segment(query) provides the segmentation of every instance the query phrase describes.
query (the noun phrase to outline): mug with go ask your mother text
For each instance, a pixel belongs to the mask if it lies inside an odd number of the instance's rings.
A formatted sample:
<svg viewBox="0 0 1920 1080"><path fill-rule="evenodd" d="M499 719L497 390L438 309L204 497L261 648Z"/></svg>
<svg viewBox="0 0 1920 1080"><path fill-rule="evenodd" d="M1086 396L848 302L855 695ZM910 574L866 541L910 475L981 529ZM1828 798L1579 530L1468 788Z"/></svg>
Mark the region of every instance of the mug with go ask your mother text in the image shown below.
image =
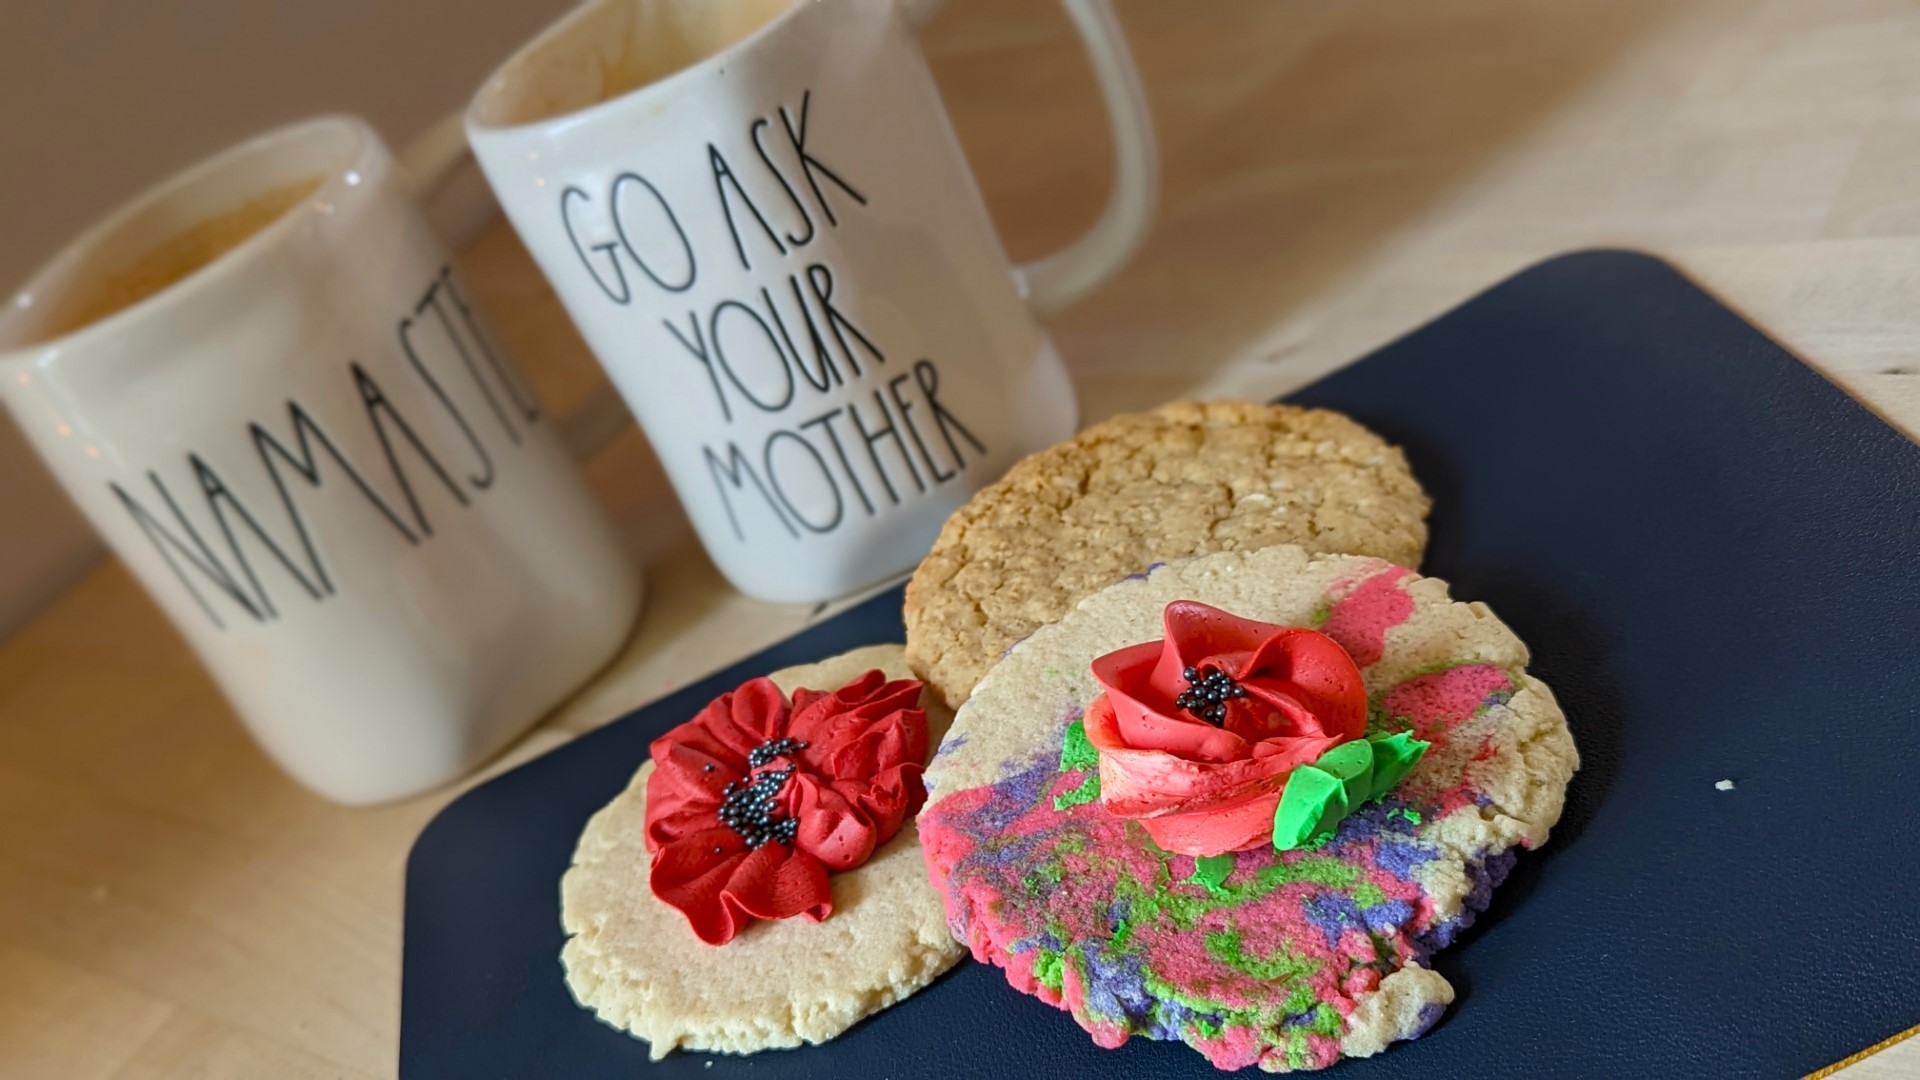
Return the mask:
<svg viewBox="0 0 1920 1080"><path fill-rule="evenodd" d="M1009 264L943 107L916 34L939 4L898 0L599 0L575 11L528 44L483 85L466 114L468 140L506 212L653 444L710 555L735 586L762 599L803 603L843 595L911 569L953 509L1022 456L1071 435L1077 413L1067 372L1035 316L1076 300L1116 270L1138 246L1150 223L1157 180L1152 134L1137 76L1107 0L1064 0L1092 58L1115 134L1117 175L1104 215L1081 241L1028 267Z"/></svg>

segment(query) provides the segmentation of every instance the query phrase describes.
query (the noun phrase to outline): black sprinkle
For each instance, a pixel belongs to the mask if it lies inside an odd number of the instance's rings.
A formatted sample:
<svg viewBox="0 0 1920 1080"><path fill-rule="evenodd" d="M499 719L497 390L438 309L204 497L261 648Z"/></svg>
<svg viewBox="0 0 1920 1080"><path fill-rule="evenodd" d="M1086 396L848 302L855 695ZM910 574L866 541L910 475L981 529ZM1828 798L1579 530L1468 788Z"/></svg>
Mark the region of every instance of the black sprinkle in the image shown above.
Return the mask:
<svg viewBox="0 0 1920 1080"><path fill-rule="evenodd" d="M729 783L723 791L723 801L718 813L719 820L742 837L750 849L756 849L771 841L790 845L797 833L797 819L775 817L778 796L795 771L791 763L783 768L768 768L780 759L793 757L799 750L807 749L807 743L789 738L767 741L754 748L748 756L749 774L744 783Z"/></svg>
<svg viewBox="0 0 1920 1080"><path fill-rule="evenodd" d="M1216 669L1202 673L1195 668L1189 667L1182 671L1189 687L1175 698L1175 705L1213 726L1222 726L1226 717L1227 701L1246 696L1245 688L1236 683L1226 672Z"/></svg>

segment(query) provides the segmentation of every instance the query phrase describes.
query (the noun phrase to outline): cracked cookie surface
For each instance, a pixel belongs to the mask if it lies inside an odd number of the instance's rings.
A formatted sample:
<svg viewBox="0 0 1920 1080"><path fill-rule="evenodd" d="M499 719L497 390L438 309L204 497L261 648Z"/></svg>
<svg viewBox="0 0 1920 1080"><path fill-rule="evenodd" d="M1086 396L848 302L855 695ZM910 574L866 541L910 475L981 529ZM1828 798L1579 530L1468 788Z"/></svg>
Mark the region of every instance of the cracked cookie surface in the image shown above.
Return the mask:
<svg viewBox="0 0 1920 1080"><path fill-rule="evenodd" d="M955 707L1014 641L1062 616L1082 597L1157 562L1224 551L1251 551L1278 544L1299 544L1309 551L1366 555L1417 567L1425 548L1428 501L1399 450L1345 416L1330 411L1242 402L1177 402L1143 413L1118 416L1090 427L1074 438L1025 458L951 516L908 585L905 609L908 662Z"/></svg>

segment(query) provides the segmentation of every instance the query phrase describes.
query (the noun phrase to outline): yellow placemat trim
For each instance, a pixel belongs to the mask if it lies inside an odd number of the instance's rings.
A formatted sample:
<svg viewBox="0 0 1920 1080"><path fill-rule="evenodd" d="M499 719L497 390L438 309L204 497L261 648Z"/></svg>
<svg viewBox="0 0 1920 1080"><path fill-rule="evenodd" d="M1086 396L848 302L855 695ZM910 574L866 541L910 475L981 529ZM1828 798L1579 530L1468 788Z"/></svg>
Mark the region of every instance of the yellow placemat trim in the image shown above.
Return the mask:
<svg viewBox="0 0 1920 1080"><path fill-rule="evenodd" d="M1885 1050L1909 1038L1920 1034L1920 1024L1889 1037L1840 1061L1830 1065L1808 1075L1804 1080L1822 1080L1875 1054Z"/></svg>

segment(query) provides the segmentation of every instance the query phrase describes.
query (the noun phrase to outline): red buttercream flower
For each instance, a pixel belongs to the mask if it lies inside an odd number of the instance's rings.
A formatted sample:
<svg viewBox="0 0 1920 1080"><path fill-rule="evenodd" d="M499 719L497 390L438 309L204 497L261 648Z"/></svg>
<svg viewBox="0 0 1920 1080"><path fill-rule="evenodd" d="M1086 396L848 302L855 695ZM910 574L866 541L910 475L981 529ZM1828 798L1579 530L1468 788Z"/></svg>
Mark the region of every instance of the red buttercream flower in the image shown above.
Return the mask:
<svg viewBox="0 0 1920 1080"><path fill-rule="evenodd" d="M1116 816L1139 820L1156 844L1171 852L1200 856L1252 848L1271 842L1274 814L1289 774L1298 765L1312 763L1332 747L1363 737L1367 715L1366 692L1356 663L1340 645L1316 631L1254 622L1195 601L1170 602L1163 613L1166 638L1114 651L1091 662L1092 673L1105 692L1090 705L1083 721L1087 738L1099 755L1102 804Z"/></svg>
<svg viewBox="0 0 1920 1080"><path fill-rule="evenodd" d="M831 693L797 688L790 704L771 680L759 677L710 703L698 716L653 741L650 752L657 767L648 780L645 842L652 856L650 885L657 898L681 911L702 941L723 945L757 918L780 920L800 913L817 922L832 913L828 874L857 867L894 835L926 799L921 777L928 751L927 715L917 706L922 684L909 680L889 682L875 669Z"/></svg>

